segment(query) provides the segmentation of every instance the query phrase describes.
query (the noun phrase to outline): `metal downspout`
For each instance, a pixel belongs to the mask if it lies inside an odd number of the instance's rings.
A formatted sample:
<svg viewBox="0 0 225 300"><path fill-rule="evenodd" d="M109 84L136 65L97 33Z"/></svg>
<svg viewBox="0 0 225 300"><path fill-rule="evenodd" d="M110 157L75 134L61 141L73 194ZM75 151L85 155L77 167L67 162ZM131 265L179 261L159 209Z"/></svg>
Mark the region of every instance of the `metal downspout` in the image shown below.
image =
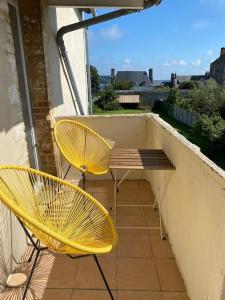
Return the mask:
<svg viewBox="0 0 225 300"><path fill-rule="evenodd" d="M111 20L124 16L134 13L138 12L141 10L127 9L120 9L106 14L95 17L79 22L64 26L58 30L57 35L57 43L59 47L61 55L66 67L71 84L73 90L76 98L77 104L79 108L81 115L84 115L84 110L80 99L77 90L76 82L73 74L71 66L66 49L64 41L64 35L71 32L89 27L98 24ZM146 0L144 9L146 9L154 5L159 5L161 2L161 0Z"/></svg>
<svg viewBox="0 0 225 300"><path fill-rule="evenodd" d="M72 89L75 96L77 105L79 109L81 115L85 114L78 92L77 86L69 59L63 38L65 34L94 25L123 16L132 13L137 12L137 10L119 10L114 12L108 13L104 15L96 17L76 23L66 26L62 27L57 33L57 44L58 44L61 56L66 68Z"/></svg>

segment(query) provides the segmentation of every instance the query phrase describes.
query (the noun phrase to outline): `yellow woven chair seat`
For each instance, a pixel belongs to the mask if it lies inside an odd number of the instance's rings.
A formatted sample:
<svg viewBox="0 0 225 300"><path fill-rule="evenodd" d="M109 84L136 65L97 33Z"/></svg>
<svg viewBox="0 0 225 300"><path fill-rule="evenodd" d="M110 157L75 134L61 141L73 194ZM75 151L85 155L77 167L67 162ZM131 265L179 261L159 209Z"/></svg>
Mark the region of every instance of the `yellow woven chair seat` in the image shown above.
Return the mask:
<svg viewBox="0 0 225 300"><path fill-rule="evenodd" d="M74 255L79 254L89 254L108 253L117 245L117 233L112 220L108 212L98 201L78 187L67 182L47 174L26 167L8 166L0 166L0 198L3 202L35 235L46 247L57 252Z"/></svg>
<svg viewBox="0 0 225 300"><path fill-rule="evenodd" d="M73 166L79 170L84 173L88 172L89 173L97 175L107 174L109 170L109 155L112 148L108 142L97 133L91 129L84 125L75 121L71 120L59 120L55 125L54 130L54 134L57 145L61 153L66 160Z"/></svg>

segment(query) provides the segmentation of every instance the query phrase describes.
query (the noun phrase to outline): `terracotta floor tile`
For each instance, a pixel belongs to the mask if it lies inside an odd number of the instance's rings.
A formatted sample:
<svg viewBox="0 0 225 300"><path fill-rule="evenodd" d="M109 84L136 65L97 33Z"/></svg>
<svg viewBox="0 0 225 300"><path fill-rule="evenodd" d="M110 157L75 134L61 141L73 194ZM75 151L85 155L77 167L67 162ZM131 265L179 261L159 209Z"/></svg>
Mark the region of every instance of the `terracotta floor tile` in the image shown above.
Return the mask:
<svg viewBox="0 0 225 300"><path fill-rule="evenodd" d="M108 292L109 291L101 290L74 290L73 293L72 299L70 300L111 300L111 298ZM115 300L117 299L117 292L113 291L112 290L113 297L114 295Z"/></svg>
<svg viewBox="0 0 225 300"><path fill-rule="evenodd" d="M113 194L111 193L106 192L104 193L99 192L95 192L92 194L94 198L100 202L104 207L108 208L113 206Z"/></svg>
<svg viewBox="0 0 225 300"><path fill-rule="evenodd" d="M43 300L71 300L72 293L72 289L67 289L63 290L57 289L46 289L42 298L40 299Z"/></svg>
<svg viewBox="0 0 225 300"><path fill-rule="evenodd" d="M140 180L136 182L140 183L139 184L139 188L142 190L152 190L151 187L150 183L146 180Z"/></svg>
<svg viewBox="0 0 225 300"><path fill-rule="evenodd" d="M154 194L153 194L151 190L150 191L148 190L140 190L140 194L141 200L143 204L154 204L155 200Z"/></svg>
<svg viewBox="0 0 225 300"><path fill-rule="evenodd" d="M117 215L120 216L142 216L144 215L144 211L142 207L117 207Z"/></svg>
<svg viewBox="0 0 225 300"><path fill-rule="evenodd" d="M135 191L139 190L139 182L134 180L126 180L124 181L123 181L121 185L119 187L119 191L132 190L137 190Z"/></svg>
<svg viewBox="0 0 225 300"><path fill-rule="evenodd" d="M117 281L118 289L127 290L153 290L155 291L160 289L154 261L152 259L144 258L118 258L118 265L117 269L118 275Z"/></svg>
<svg viewBox="0 0 225 300"><path fill-rule="evenodd" d="M78 289L105 289L104 281L103 280L95 262L93 256L89 257L83 258L79 260L77 272L75 282L75 287ZM116 260L115 258L107 257L100 257L99 260L101 266L109 284L112 289L116 289Z"/></svg>
<svg viewBox="0 0 225 300"><path fill-rule="evenodd" d="M156 259L156 265L159 278L160 282L161 289L164 291L185 291L185 287L181 276L174 259Z"/></svg>
<svg viewBox="0 0 225 300"><path fill-rule="evenodd" d="M139 194L138 190L126 190L122 191L121 190L118 194L117 192L117 204L135 204L142 204L140 193Z"/></svg>
<svg viewBox="0 0 225 300"><path fill-rule="evenodd" d="M75 277L77 267L78 263L78 260L73 260L66 256L62 256L56 255L55 260L48 279L47 286L49 288L60 288L65 289L72 288L74 287Z"/></svg>
<svg viewBox="0 0 225 300"><path fill-rule="evenodd" d="M163 300L189 300L189 298L186 292L163 292Z"/></svg>
<svg viewBox="0 0 225 300"><path fill-rule="evenodd" d="M159 216L159 212L158 209L156 210L153 209L153 207L143 207L145 217L146 216L155 216L155 217Z"/></svg>
<svg viewBox="0 0 225 300"><path fill-rule="evenodd" d="M150 239L149 235L145 235L141 234L137 235L138 234L121 234L119 237L119 243L117 249L117 256L120 257L152 257L152 251L151 246Z"/></svg>
<svg viewBox="0 0 225 300"><path fill-rule="evenodd" d="M117 229L119 236L122 234L126 234L135 235L133 234L137 235L142 234L147 235L149 234L150 236L150 230L146 229L142 229L134 228L130 229L122 228L117 228Z"/></svg>
<svg viewBox="0 0 225 300"><path fill-rule="evenodd" d="M93 193L95 190L95 185L96 185L95 181L86 181L85 185L85 189L87 193ZM78 185L82 190L83 188L83 180L80 180L79 184Z"/></svg>
<svg viewBox="0 0 225 300"><path fill-rule="evenodd" d="M118 291L118 300L163 300L162 295L160 292L142 291Z"/></svg>
<svg viewBox="0 0 225 300"><path fill-rule="evenodd" d="M158 216L146 216L147 224L149 227L159 227L160 225L160 217Z"/></svg>
<svg viewBox="0 0 225 300"><path fill-rule="evenodd" d="M150 237L152 246L153 254L155 258L174 258L174 256L172 252L170 244L168 240L162 240L160 236L152 236Z"/></svg>
<svg viewBox="0 0 225 300"><path fill-rule="evenodd" d="M104 193L113 193L113 190L114 184L112 180L108 180L104 181L100 180L97 180L95 185L93 189L93 192Z"/></svg>
<svg viewBox="0 0 225 300"><path fill-rule="evenodd" d="M134 227L146 227L147 225L147 224L146 220L144 216L117 216L117 226Z"/></svg>

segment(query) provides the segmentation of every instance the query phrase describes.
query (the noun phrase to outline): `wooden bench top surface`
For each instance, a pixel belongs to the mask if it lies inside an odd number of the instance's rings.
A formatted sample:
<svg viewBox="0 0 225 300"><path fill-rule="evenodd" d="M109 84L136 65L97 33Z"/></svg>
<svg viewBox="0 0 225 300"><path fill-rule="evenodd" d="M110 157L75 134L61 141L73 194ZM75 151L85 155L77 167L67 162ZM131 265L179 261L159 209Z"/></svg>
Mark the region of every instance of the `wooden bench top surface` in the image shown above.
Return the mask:
<svg viewBox="0 0 225 300"><path fill-rule="evenodd" d="M109 165L110 169L118 169L137 170L141 169L148 170L175 170L175 168L166 155L163 150L159 149L116 149L116 148L111 151Z"/></svg>

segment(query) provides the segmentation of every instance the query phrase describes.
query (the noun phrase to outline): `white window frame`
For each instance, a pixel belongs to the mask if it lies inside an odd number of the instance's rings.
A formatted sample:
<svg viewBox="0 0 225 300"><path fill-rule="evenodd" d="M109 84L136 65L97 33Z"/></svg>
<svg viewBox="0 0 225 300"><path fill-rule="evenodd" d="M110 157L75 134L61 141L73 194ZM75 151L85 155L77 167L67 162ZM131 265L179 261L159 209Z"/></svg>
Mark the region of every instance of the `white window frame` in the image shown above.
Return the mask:
<svg viewBox="0 0 225 300"><path fill-rule="evenodd" d="M28 112L28 116L30 124L31 132L31 136L33 153L32 154L34 157L35 168L39 170L40 169L39 164L39 162L37 150L37 146L35 134L34 129L32 113L30 97L28 85L28 80L25 62L25 55L23 45L22 33L21 28L20 16L19 11L19 7L18 0L8 0L7 3L10 4L15 7L17 14L18 31L19 33L20 44L22 56L21 58L22 60L23 71L25 80L25 85L26 97Z"/></svg>

